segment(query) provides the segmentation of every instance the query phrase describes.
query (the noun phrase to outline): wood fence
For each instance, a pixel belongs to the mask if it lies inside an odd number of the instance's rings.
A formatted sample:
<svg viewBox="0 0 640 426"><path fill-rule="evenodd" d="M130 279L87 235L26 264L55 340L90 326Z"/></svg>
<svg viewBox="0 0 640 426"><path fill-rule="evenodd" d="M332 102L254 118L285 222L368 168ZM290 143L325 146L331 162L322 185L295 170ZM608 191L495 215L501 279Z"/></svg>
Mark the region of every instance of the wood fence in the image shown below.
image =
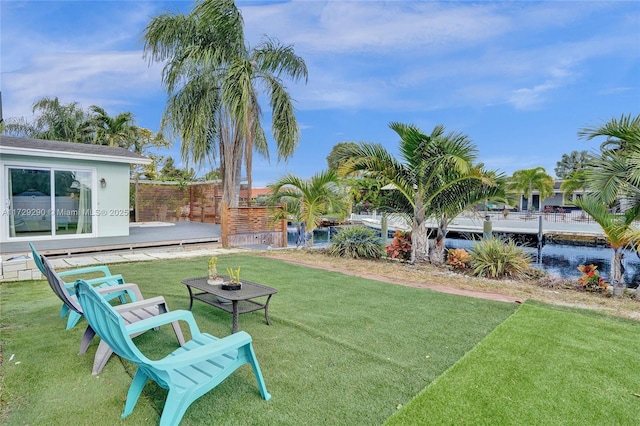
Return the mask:
<svg viewBox="0 0 640 426"><path fill-rule="evenodd" d="M185 185L181 185L175 182L144 182L134 186L136 202L135 207L135 221L140 222L158 221L167 222L190 221L206 223L221 223L218 207L221 203L222 191L221 184L217 182L192 183Z"/></svg>
<svg viewBox="0 0 640 426"><path fill-rule="evenodd" d="M258 245L261 246L269 246L274 248L287 246L287 224L284 220L274 223L271 220L271 216L267 207L258 206L230 208L223 203L221 211L222 223L221 222L222 243L223 247L242 246Z"/></svg>
<svg viewBox="0 0 640 426"><path fill-rule="evenodd" d="M185 185L180 185L174 182L144 182L137 185L134 189L137 201L136 205L135 218L137 222L159 221L168 222L188 221L221 224L222 243L223 247L260 245L258 246L287 247L287 224L285 220L274 224L271 220L268 207L259 206L250 206L234 208L227 207L221 200L222 190L220 182L196 182Z"/></svg>

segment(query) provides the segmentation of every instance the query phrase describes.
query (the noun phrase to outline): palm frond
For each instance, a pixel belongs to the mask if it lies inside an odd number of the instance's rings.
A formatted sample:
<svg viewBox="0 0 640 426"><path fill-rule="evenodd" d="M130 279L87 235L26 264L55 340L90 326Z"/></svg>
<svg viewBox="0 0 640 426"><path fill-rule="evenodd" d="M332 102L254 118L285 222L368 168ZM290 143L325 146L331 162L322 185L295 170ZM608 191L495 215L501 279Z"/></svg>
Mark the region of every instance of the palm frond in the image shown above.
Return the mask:
<svg viewBox="0 0 640 426"><path fill-rule="evenodd" d="M582 209L594 219L601 227L608 239L611 245L614 249L627 245L628 241L625 237L627 226L624 222L624 218L621 218L609 212L606 206L601 203L598 199L592 196L587 195L575 201L575 205Z"/></svg>
<svg viewBox="0 0 640 426"><path fill-rule="evenodd" d="M582 128L578 133L579 137L588 140L601 136L606 136L607 140L600 146L603 150L624 148L627 143L638 143L640 140L640 114L632 118L631 114L627 115L623 115L618 119L614 118L602 125L597 127L594 126Z"/></svg>
<svg viewBox="0 0 640 426"><path fill-rule="evenodd" d="M279 80L272 78L268 78L270 89L270 104L272 112L272 131L274 138L277 142L278 159L287 159L293 154L298 145L299 137L299 130L293 107L292 101L289 94Z"/></svg>
<svg viewBox="0 0 640 426"><path fill-rule="evenodd" d="M253 49L253 59L256 63L258 69L267 74L271 74L278 77L283 75L288 77L295 81L302 79L307 83L308 77L308 72L306 64L302 58L294 53L293 45L283 45L278 41L266 36L261 43Z"/></svg>
<svg viewBox="0 0 640 426"><path fill-rule="evenodd" d="M629 164L624 156L617 155L615 152L609 150L603 152L599 157L592 162L592 167L585 171L586 187L599 198L601 202L609 206L617 199L620 194L624 192L627 180L630 174Z"/></svg>

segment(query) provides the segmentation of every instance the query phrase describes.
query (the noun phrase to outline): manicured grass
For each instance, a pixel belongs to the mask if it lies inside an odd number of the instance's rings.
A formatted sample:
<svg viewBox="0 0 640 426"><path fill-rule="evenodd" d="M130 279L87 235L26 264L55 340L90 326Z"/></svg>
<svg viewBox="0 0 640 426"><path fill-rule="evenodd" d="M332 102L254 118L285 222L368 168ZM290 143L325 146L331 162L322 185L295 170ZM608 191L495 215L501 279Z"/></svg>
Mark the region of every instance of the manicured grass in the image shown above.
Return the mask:
<svg viewBox="0 0 640 426"><path fill-rule="evenodd" d="M515 425L535 424L540 425L560 424L581 425L637 425L640 418L640 370L637 365L640 352L640 323L615 319L582 311L569 312L540 305L529 303L523 306L461 360L388 421L386 425L431 424L436 425L457 424L484 425L488 424Z"/></svg>
<svg viewBox="0 0 640 426"><path fill-rule="evenodd" d="M372 425L381 424L474 347L517 309L517 305L437 293L426 290L400 286L314 269L250 255L220 256L219 269L242 266L242 278L274 286L280 291L272 298L270 309L271 327L265 324L262 311L240 316L240 329L250 332L272 401L261 400L250 366L244 366L215 389L196 401L186 412L182 425L211 424L286 425L317 424ZM167 392L152 383L148 384L132 415L121 422L119 418L135 366L113 357L98 378L90 375L96 341L84 356L76 355L85 324L84 319L74 330L64 331L65 320L58 318L60 304L44 280L1 284L3 365L1 373L3 410L0 420L3 424L119 424L156 425ZM207 258L111 265L111 269L124 275L127 281L138 283L146 296L163 295L172 310L188 308L188 294L180 279L206 275ZM231 315L196 300L193 311L201 330L221 337L230 334ZM177 346L169 327L135 338L143 351L159 357Z"/></svg>

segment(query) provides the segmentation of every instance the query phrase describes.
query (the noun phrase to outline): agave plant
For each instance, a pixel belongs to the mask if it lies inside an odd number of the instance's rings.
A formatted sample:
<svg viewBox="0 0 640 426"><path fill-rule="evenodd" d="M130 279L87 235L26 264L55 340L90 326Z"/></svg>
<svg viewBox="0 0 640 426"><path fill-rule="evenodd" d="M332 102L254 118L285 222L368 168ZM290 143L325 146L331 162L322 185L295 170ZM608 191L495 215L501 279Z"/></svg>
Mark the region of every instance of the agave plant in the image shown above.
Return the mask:
<svg viewBox="0 0 640 426"><path fill-rule="evenodd" d="M511 240L505 241L495 237L474 242L471 252L471 267L473 275L489 278L509 278L522 279L528 277L531 267L531 261L529 256Z"/></svg>
<svg viewBox="0 0 640 426"><path fill-rule="evenodd" d="M363 226L355 226L351 227L342 228L333 238L327 250L328 254L337 257L375 259L381 258L384 253L384 248L380 238L376 234L374 230Z"/></svg>

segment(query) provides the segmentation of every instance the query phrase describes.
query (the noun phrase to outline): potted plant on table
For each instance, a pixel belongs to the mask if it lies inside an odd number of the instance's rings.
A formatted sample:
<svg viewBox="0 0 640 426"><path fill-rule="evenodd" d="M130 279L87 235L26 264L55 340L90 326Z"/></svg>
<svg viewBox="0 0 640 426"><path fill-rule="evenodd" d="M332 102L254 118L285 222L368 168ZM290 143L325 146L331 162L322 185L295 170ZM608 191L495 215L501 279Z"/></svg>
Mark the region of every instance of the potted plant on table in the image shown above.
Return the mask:
<svg viewBox="0 0 640 426"><path fill-rule="evenodd" d="M227 290L237 290L241 289L240 270L240 267L234 270L233 268L227 268L227 272L229 277L229 281L222 284L222 289Z"/></svg>
<svg viewBox="0 0 640 426"><path fill-rule="evenodd" d="M217 284L219 284L223 283L223 279L217 274L217 264L218 258L216 257L211 257L208 264L208 278L207 283L212 285Z"/></svg>

